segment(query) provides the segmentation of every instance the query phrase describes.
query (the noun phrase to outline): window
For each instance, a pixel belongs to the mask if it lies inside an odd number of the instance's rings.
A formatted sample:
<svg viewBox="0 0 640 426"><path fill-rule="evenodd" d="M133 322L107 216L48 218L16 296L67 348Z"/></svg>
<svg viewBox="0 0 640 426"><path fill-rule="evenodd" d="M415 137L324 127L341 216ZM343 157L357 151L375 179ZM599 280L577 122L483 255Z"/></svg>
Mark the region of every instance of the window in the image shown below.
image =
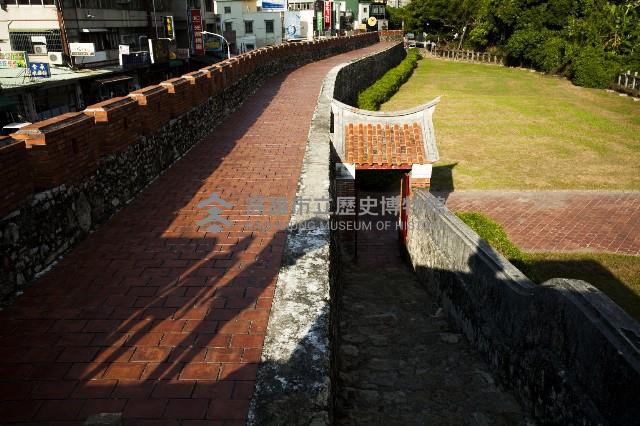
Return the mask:
<svg viewBox="0 0 640 426"><path fill-rule="evenodd" d="M225 31L233 31L233 23L231 22L225 22Z"/></svg>
<svg viewBox="0 0 640 426"><path fill-rule="evenodd" d="M224 9L224 13L227 14L231 14L231 6L225 6Z"/></svg>
<svg viewBox="0 0 640 426"><path fill-rule="evenodd" d="M244 21L245 27L245 33L248 34L252 34L253 32L253 21Z"/></svg>
<svg viewBox="0 0 640 426"><path fill-rule="evenodd" d="M205 0L205 11L210 12L211 12L214 10L213 7L213 0Z"/></svg>
<svg viewBox="0 0 640 426"><path fill-rule="evenodd" d="M247 51L255 49L255 48L254 44L246 44L246 49Z"/></svg>
<svg viewBox="0 0 640 426"><path fill-rule="evenodd" d="M274 20L265 20L266 32L267 33L274 33Z"/></svg>

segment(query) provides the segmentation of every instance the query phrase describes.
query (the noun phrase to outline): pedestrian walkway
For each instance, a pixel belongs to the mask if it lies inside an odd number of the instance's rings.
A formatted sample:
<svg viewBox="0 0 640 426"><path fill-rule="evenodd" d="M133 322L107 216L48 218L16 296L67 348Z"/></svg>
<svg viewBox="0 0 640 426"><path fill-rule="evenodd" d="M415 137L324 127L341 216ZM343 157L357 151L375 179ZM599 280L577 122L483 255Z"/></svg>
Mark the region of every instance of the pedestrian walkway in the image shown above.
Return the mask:
<svg viewBox="0 0 640 426"><path fill-rule="evenodd" d="M373 229L359 232L357 264L345 263L342 276L338 313L339 328L338 351L338 377L336 395L336 425L528 425L528 419L513 396L495 381L487 365L460 332L449 325L443 312L421 284L409 266L401 261L397 231ZM386 216L368 216L367 220L396 222L397 218ZM381 193L360 191L359 195L380 199Z"/></svg>
<svg viewBox="0 0 640 426"><path fill-rule="evenodd" d="M287 200L290 206L296 191L309 127L324 77L333 66L391 45L383 43L304 66L292 72L270 79L251 99L141 194L28 289L13 306L0 311L0 423L13 424L22 422L80 424L90 415L103 412L122 412L127 424L180 424L191 425L244 424L254 385L275 284L285 241L284 226L290 218L285 210L272 215L268 201L261 212L255 200ZM274 226L253 231L256 223Z"/></svg>
<svg viewBox="0 0 640 426"><path fill-rule="evenodd" d="M445 205L455 211L475 211L483 213L500 223L505 229L512 242L525 251L585 251L608 252L621 254L640 255L640 192L589 191L457 191L449 194Z"/></svg>

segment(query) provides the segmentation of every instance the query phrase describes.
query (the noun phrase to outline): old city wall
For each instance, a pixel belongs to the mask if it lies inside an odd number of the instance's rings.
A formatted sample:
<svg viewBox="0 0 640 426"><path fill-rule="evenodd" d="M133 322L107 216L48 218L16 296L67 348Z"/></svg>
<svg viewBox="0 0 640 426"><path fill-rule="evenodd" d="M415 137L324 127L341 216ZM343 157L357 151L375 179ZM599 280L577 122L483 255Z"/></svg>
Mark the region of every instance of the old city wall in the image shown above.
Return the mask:
<svg viewBox="0 0 640 426"><path fill-rule="evenodd" d="M221 122L228 113L236 109L270 76L332 55L370 45L379 41L381 33L364 33L352 36L285 44L260 48L170 80L132 92L128 96L111 99L88 107L84 111L64 114L25 127L11 137L0 140L0 300L6 301L55 261L62 253L71 248L117 211ZM384 32L382 39L397 36L394 32Z"/></svg>

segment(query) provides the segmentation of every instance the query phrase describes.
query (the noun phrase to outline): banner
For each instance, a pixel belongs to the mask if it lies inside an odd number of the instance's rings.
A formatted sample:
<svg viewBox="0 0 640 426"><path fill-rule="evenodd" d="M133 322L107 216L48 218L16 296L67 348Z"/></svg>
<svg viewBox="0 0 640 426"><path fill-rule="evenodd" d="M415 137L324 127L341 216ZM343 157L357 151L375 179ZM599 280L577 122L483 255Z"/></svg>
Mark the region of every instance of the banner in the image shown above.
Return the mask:
<svg viewBox="0 0 640 426"><path fill-rule="evenodd" d="M329 1L325 1L324 4L324 28L327 29L331 29L332 27L332 16L333 2Z"/></svg>
<svg viewBox="0 0 640 426"><path fill-rule="evenodd" d="M204 55L204 50L203 39L202 35L203 27L200 9L190 9L189 13L190 23L192 38L192 51L194 55L199 56Z"/></svg>
<svg viewBox="0 0 640 426"><path fill-rule="evenodd" d="M263 11L285 11L286 9L284 0L263 0L261 3L261 7Z"/></svg>
<svg viewBox="0 0 640 426"><path fill-rule="evenodd" d="M300 12L296 11L285 11L284 15L285 37L286 40L300 39L302 38L301 25L301 16Z"/></svg>
<svg viewBox="0 0 640 426"><path fill-rule="evenodd" d="M25 52L0 52L0 68L26 68L27 64L26 63L26 57Z"/></svg>

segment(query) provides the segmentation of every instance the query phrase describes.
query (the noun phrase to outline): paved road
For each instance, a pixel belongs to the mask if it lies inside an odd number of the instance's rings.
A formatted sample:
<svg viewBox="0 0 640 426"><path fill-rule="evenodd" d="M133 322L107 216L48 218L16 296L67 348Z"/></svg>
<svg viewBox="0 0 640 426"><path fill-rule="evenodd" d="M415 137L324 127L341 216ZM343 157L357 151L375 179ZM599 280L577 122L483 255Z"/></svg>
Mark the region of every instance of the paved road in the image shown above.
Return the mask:
<svg viewBox="0 0 640 426"><path fill-rule="evenodd" d="M249 226L250 222L288 221L288 214L259 213L257 197L283 197L292 202L300 172L308 130L323 79L332 66L387 46L381 44L305 66L287 75L273 78L217 129L106 224L25 292L14 306L0 311L0 422L11 424L30 421L42 424L59 420L79 424L90 415L101 412L123 412L128 424L145 424L161 418L164 424L243 424L253 389L276 278L283 252L284 234L280 228L257 233ZM212 207L220 208L222 215L234 222L219 233L207 230L222 222L198 223Z"/></svg>
<svg viewBox="0 0 640 426"><path fill-rule="evenodd" d="M522 249L528 251L599 251L623 254L640 255L640 192L586 191L455 191L448 196L446 204L450 209L457 211L478 211L484 213L503 225L511 240Z"/></svg>

